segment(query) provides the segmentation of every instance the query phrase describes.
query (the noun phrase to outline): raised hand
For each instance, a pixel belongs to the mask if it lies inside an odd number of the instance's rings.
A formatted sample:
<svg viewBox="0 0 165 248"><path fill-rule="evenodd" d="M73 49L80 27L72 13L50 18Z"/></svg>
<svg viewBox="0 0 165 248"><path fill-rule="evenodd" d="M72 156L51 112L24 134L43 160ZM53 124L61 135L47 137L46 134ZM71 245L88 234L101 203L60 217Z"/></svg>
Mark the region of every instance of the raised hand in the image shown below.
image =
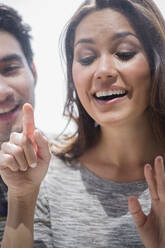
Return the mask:
<svg viewBox="0 0 165 248"><path fill-rule="evenodd" d="M139 201L134 197L130 197L128 204L129 209L132 215L138 231L141 239L146 248L165 248L165 179L164 168L163 157L159 156L155 160L153 169L149 164L145 165L144 172L146 180L148 184L149 189L152 203L151 206L151 210L148 216L145 215L142 210Z"/></svg>
<svg viewBox="0 0 165 248"><path fill-rule="evenodd" d="M23 108L23 133L12 133L9 142L2 143L0 154L0 173L4 181L8 187L9 191L18 196L22 196L28 194L37 187L39 186L47 171L49 163L50 158L50 154L47 140L39 131L35 129L34 122L34 115L32 106L29 104L25 104Z"/></svg>

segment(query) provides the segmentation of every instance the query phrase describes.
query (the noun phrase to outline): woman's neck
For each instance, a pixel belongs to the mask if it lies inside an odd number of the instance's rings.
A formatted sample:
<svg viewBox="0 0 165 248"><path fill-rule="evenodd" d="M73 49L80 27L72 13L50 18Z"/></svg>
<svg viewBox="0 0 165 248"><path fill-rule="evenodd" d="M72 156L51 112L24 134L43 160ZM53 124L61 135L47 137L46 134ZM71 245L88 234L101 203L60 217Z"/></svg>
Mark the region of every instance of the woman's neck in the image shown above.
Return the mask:
<svg viewBox="0 0 165 248"><path fill-rule="evenodd" d="M135 124L126 125L110 127L101 127L101 136L100 140L97 145L89 150L82 158L82 163L94 172L99 175L105 178L110 179L117 181L130 181L139 180L144 178L144 166L147 162L153 164L154 159L158 154L162 154L162 152L156 141L151 128L148 121L142 120Z"/></svg>
<svg viewBox="0 0 165 248"><path fill-rule="evenodd" d="M104 154L104 157L108 158L113 161L113 163L120 167L126 165L128 168L128 164L132 165L132 162L136 166L136 164L140 166L141 162L151 162L156 151L157 152L158 147L154 137L149 126L145 129L139 125L136 127L130 127L132 126L112 129L103 129L101 139L98 145L97 149L101 151L102 150Z"/></svg>

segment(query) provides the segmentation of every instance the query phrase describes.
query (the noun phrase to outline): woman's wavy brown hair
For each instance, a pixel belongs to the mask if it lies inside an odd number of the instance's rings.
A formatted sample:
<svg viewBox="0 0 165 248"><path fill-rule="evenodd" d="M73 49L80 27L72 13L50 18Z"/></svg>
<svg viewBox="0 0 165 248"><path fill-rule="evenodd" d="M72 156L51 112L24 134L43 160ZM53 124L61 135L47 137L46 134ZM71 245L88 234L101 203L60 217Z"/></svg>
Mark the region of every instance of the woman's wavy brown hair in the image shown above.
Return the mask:
<svg viewBox="0 0 165 248"><path fill-rule="evenodd" d="M79 8L73 16L68 24L67 24L63 38L64 38L64 47L66 61L67 75L67 97L64 109L64 116L67 116L69 121L73 120L76 121L77 129L75 133L67 138L65 145L63 147L57 154L61 159L68 161L72 161L80 156L90 147L94 145L98 141L100 133L100 128L95 126L95 122L88 114L83 107L79 99L75 89L72 74L72 67L74 52L74 47L75 31L78 25L84 17L93 12L101 10L105 8L110 8L119 12L125 16L135 31L140 41L143 46L147 56L150 68L151 80L151 86L149 110L151 113L151 123L155 136L160 144L165 145L165 22L158 8L152 0L86 0Z"/></svg>

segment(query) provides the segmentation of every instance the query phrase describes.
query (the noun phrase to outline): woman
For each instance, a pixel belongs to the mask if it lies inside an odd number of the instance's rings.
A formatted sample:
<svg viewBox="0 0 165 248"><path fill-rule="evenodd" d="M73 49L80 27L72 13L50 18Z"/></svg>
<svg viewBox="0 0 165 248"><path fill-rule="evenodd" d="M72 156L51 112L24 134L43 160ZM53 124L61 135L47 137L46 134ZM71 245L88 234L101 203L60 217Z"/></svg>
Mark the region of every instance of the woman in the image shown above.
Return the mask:
<svg viewBox="0 0 165 248"><path fill-rule="evenodd" d="M35 227L35 245L41 247L132 247L161 248L165 247L165 202L164 153L164 121L165 45L165 26L163 18L152 0L98 0L94 1L85 1L77 11L66 28L65 47L67 66L68 94L64 113L77 122L77 131L61 149L53 156L48 174L42 184L36 208ZM40 183L46 172L49 158L46 140L35 130L33 124L29 128L27 111L33 116L33 112L29 105L25 105L25 120L24 129L31 131L13 135L9 143L2 145L3 169L1 174L9 189L9 212L2 247L10 247L10 241L13 247L33 247L33 214ZM18 172L11 172L13 168L5 156L9 155L11 160L17 167ZM18 154L16 150L11 153L9 148L14 144L22 150ZM29 140L33 138L37 146L37 153ZM26 162L28 168L25 172L19 171L23 166ZM37 167L33 169L29 165L37 163ZM28 138L28 132L35 134Z"/></svg>

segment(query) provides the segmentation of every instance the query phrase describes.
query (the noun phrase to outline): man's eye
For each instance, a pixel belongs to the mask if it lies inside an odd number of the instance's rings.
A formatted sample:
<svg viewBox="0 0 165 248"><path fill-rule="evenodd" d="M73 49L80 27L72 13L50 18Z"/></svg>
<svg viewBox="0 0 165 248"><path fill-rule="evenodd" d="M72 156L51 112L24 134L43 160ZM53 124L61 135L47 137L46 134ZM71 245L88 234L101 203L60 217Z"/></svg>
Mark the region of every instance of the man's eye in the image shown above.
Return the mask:
<svg viewBox="0 0 165 248"><path fill-rule="evenodd" d="M3 71L5 73L3 74L8 74L9 72L9 74L13 72L13 73L17 71L20 67L18 66L8 66L6 67L5 67Z"/></svg>
<svg viewBox="0 0 165 248"><path fill-rule="evenodd" d="M119 59L125 61L129 60L135 56L136 52L117 52L116 54Z"/></svg>
<svg viewBox="0 0 165 248"><path fill-rule="evenodd" d="M95 60L95 56L91 56L87 57L79 59L79 63L82 65L89 65Z"/></svg>

